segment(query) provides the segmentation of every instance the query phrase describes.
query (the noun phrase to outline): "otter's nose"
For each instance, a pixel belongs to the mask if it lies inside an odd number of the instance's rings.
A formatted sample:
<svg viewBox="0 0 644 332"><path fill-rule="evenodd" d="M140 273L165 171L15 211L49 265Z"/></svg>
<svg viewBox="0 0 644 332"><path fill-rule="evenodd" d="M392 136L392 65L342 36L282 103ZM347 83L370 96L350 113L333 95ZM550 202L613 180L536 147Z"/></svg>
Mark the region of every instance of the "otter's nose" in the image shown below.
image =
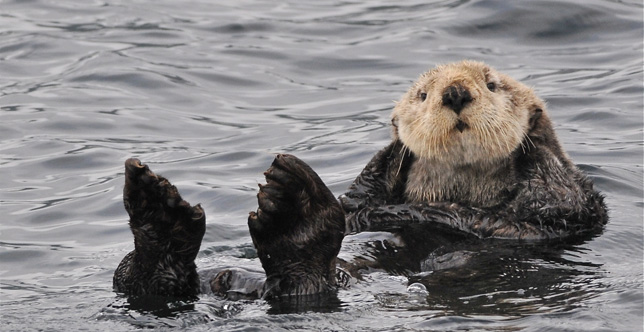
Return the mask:
<svg viewBox="0 0 644 332"><path fill-rule="evenodd" d="M450 86L446 88L442 96L442 103L446 106L453 110L456 114L460 114L461 110L470 102L473 100L469 91L459 84L460 85Z"/></svg>

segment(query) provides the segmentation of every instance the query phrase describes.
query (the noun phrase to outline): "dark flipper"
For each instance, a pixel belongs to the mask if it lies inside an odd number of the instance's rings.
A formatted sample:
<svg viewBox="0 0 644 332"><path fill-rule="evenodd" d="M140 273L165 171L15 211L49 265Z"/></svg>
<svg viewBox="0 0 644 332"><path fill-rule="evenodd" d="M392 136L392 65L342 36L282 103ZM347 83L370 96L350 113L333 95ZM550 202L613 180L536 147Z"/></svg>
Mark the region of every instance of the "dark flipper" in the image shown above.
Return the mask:
<svg viewBox="0 0 644 332"><path fill-rule="evenodd" d="M165 178L154 173L137 159L128 159L125 163L125 185L123 193L125 207L130 217L130 227L134 236L135 250L129 253L121 262L115 272L113 282L115 290L130 295L141 295L150 294L172 296L195 296L199 291L199 279L194 261L198 253L205 230L205 213L199 205L193 206L181 198L177 189Z"/></svg>
<svg viewBox="0 0 644 332"><path fill-rule="evenodd" d="M319 177L306 163L291 155L278 155L265 173L267 183L261 186L257 196L259 206L256 212L250 212L248 223L252 239L267 276L263 291L263 297L316 294L326 292L336 287L336 257L340 249L344 235L345 223L343 212L333 195Z"/></svg>

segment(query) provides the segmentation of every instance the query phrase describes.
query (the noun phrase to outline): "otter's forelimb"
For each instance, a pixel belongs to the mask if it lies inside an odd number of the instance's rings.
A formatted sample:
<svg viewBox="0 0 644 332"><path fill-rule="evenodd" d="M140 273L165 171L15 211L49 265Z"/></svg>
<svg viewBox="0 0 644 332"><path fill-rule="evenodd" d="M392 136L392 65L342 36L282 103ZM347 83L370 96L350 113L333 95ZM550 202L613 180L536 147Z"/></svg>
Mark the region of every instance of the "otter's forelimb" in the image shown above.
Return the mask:
<svg viewBox="0 0 644 332"><path fill-rule="evenodd" d="M414 224L422 224L428 227L433 227L443 231L460 232L465 236L469 235L481 238L491 238L529 240L540 240L566 237L576 230L548 226L540 227L529 222L516 220L503 211L488 211L481 209L463 206L453 203L427 205L417 204L404 204L365 208L348 216L347 221L349 232L354 233L369 231L386 231L393 232Z"/></svg>
<svg viewBox="0 0 644 332"><path fill-rule="evenodd" d="M349 187L347 192L339 197L340 203L345 213L354 212L366 207L370 207L404 203L404 187L409 166L415 157L409 152L399 140L395 140L376 154L364 168L360 174Z"/></svg>

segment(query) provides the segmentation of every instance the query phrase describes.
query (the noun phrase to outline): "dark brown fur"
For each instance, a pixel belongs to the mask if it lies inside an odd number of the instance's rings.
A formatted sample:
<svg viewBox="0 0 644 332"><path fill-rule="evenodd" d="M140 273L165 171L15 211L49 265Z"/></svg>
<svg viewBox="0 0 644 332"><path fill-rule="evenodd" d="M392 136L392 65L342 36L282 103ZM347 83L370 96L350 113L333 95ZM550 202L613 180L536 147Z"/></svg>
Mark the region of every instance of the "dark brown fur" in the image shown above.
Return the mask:
<svg viewBox="0 0 644 332"><path fill-rule="evenodd" d="M264 297L292 295L303 295L328 292L336 286L336 257L340 249L345 230L344 215L336 199L319 177L307 164L290 155L278 155L271 166L265 173L267 183L260 186L258 197L259 206L256 212L251 212L248 221L251 236L266 274L267 279L262 292Z"/></svg>
<svg viewBox="0 0 644 332"><path fill-rule="evenodd" d="M197 295L201 286L194 261L198 253L205 230L205 214L199 205L193 207L180 196L176 188L166 179L153 173L146 165L142 165L138 159L128 159L125 164L125 185L123 193L125 207L130 217L130 227L134 236L135 249L122 260L115 272L113 282L115 290L130 295L158 295L188 297Z"/></svg>

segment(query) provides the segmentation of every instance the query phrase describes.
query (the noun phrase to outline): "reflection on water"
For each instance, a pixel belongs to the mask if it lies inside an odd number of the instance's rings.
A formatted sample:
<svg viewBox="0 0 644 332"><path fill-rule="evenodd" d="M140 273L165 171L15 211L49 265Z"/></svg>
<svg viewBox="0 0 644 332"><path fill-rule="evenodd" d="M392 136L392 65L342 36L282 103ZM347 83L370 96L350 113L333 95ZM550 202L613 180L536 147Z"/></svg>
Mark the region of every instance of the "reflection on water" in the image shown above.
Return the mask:
<svg viewBox="0 0 644 332"><path fill-rule="evenodd" d="M500 252L495 249L476 256L474 267L446 270L423 279L429 290L428 303L429 308L443 308L447 306L454 315L496 315L502 312L507 318L535 314L546 314L558 312L564 312L583 305L584 301L597 295L603 287L598 280L603 272L599 266L590 266L586 264L566 261L553 252L536 254L534 248L509 250L502 247Z"/></svg>
<svg viewBox="0 0 644 332"><path fill-rule="evenodd" d="M579 247L591 239L577 239L575 243L521 244L511 241L458 240L454 235L436 234L436 230L424 230L420 227L411 227L399 234L406 245L402 246L391 238L371 241L358 256L364 265L375 266L390 273L407 276L400 279L403 284L423 284L420 295L408 290L406 294L384 292L376 296L381 305L392 308L439 310L451 315L478 316L501 315L508 319L533 314L564 312L583 306L584 300L597 296L605 286L601 280L605 271L601 264L580 260L574 256L583 255L585 250Z"/></svg>
<svg viewBox="0 0 644 332"><path fill-rule="evenodd" d="M394 4L373 2L288 2L244 1L217 3L198 1L58 1L3 1L0 7L0 208L0 290L3 330L130 330L134 327L245 330L255 329L404 330L642 330L643 158L642 3L637 1L399 1ZM202 270L222 265L258 268L246 227L247 212L256 208L257 183L276 152L291 152L311 164L336 194L342 193L370 158L389 141L389 113L394 103L420 73L436 64L465 58L485 61L531 86L545 99L564 147L607 197L611 218L603 234L577 243L534 246L500 243L460 243L450 252L434 252L430 245L418 240L414 251L390 253L396 240L378 233L345 240L343 255L383 260L386 271L375 270L333 298L311 300L300 314L301 304L254 301L229 302L209 295L188 303L156 299L124 299L111 292L112 272L133 244L121 198L124 159L136 156L173 181L191 203L202 202L208 216L208 228L198 261ZM424 284L427 294L420 288L407 288L411 281Z"/></svg>

